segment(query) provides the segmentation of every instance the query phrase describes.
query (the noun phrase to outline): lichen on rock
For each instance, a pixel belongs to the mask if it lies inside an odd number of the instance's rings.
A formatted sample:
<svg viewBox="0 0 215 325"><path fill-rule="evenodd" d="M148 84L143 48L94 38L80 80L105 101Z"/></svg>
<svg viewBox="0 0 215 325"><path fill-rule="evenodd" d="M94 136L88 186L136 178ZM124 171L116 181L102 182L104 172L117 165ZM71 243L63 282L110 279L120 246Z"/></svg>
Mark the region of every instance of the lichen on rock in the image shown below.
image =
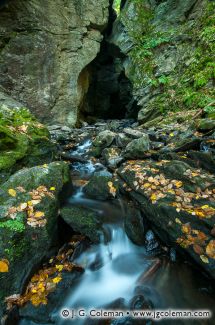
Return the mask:
<svg viewBox="0 0 215 325"><path fill-rule="evenodd" d="M109 41L119 47L126 56L123 62L127 76L133 82L134 88L133 94L137 101L140 109L138 118L141 123L147 122L159 117L162 114L166 115L171 111L176 111L194 109L203 109L206 115L214 111L214 100L215 96L214 89L214 25L215 19L214 12L215 6L213 2L188 0L184 1L180 0L176 4L169 0L157 4L156 2L135 0L136 1L128 1L115 22L112 35Z"/></svg>

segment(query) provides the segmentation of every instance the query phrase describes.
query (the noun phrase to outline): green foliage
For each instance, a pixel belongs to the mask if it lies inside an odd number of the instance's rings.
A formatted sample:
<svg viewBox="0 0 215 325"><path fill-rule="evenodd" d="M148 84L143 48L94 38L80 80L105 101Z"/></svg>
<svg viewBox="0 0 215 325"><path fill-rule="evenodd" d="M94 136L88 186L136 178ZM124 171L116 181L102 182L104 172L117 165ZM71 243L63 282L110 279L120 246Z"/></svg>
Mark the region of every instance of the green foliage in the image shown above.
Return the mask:
<svg viewBox="0 0 215 325"><path fill-rule="evenodd" d="M170 77L163 75L158 78L159 83L163 85L167 85L170 81Z"/></svg>
<svg viewBox="0 0 215 325"><path fill-rule="evenodd" d="M117 14L118 16L120 13L120 8L121 0L114 0L113 4L113 8Z"/></svg>
<svg viewBox="0 0 215 325"><path fill-rule="evenodd" d="M211 102L206 106L204 108L204 112L209 113L207 114L211 114L215 113L215 106L212 106L212 104L215 105L215 101L212 102Z"/></svg>
<svg viewBox="0 0 215 325"><path fill-rule="evenodd" d="M158 109L163 113L167 113L169 110L174 111L203 108L207 112L212 111L211 105L215 97L214 83L215 79L215 3L208 3L205 7L200 18L196 18L191 25L188 21L184 21L179 25L173 28L164 26L159 29L153 24L154 13L146 0L134 0L128 2L126 9L120 15L121 21L124 25L130 40L133 45L128 54L131 61L130 68L128 71L129 76L133 82L135 91L138 93L140 88L151 87L152 94L155 88L159 88L158 94L148 104L149 109L153 108ZM157 69L159 66L158 55L163 55L170 44L174 44L176 50L184 48L184 57L187 59L179 58L175 69L168 75L162 75L157 78Z"/></svg>
<svg viewBox="0 0 215 325"><path fill-rule="evenodd" d="M9 229L11 231L19 232L23 232L25 230L25 226L23 222L24 221L16 220L6 220L8 221L0 222L0 228Z"/></svg>

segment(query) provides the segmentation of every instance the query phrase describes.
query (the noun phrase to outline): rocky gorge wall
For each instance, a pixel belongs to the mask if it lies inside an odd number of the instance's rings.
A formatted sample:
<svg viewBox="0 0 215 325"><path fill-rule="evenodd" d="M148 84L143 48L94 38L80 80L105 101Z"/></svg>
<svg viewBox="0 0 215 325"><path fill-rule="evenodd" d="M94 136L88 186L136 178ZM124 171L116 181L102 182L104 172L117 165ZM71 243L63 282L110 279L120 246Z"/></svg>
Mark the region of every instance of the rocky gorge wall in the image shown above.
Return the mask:
<svg viewBox="0 0 215 325"><path fill-rule="evenodd" d="M140 123L150 122L144 126L157 125L162 119L162 115L166 116L171 111L176 112L184 110L203 110L203 113L213 115L214 110L215 60L214 38L215 2L206 0L136 0L123 1L123 9L118 13L118 17L114 24L112 34L109 38L109 42L119 48L124 56L122 60L126 75L131 81L133 85L133 94L139 106L138 119Z"/></svg>
<svg viewBox="0 0 215 325"><path fill-rule="evenodd" d="M215 5L213 1L205 0L135 0L119 1L100 0L96 2L83 0L67 0L48 1L44 4L41 0L19 1L11 0L0 8L0 91L20 101L43 121L74 126L81 118L85 119L88 115L94 118L109 118L138 117L140 123L146 126L156 125L170 112L177 112L191 110L202 110L204 114L213 117L214 111L215 68L214 63L214 39ZM111 8L113 3L118 15L117 20Z"/></svg>
<svg viewBox="0 0 215 325"><path fill-rule="evenodd" d="M84 69L96 56L100 49L100 43L103 37L101 33L107 24L109 0L100 0L96 1L88 0L60 0L52 1L32 0L28 1L20 0L10 0L0 10L0 91L20 101L42 120L74 126L77 120L78 110L84 95L88 88L88 74Z"/></svg>

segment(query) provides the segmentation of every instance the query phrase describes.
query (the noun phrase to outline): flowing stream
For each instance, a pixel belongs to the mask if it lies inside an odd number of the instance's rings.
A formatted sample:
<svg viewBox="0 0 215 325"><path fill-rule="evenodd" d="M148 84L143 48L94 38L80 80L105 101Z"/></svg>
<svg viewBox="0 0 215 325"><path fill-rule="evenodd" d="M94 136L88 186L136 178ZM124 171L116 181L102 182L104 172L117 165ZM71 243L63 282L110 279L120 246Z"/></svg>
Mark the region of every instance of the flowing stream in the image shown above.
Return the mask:
<svg viewBox="0 0 215 325"><path fill-rule="evenodd" d="M125 234L123 221L126 211L126 202L117 200L105 202L86 198L83 192L83 185L77 185L74 193L68 200L70 205L81 206L92 210L99 215L103 224L103 230L99 244L93 244L76 258L75 262L83 267L85 271L75 282L67 296L59 297L62 304L60 310L53 311L52 316L53 323L59 325L134 325L155 324L150 320L135 320L128 315L120 319L110 321L103 319L95 319L84 317L71 317L63 319L60 315L64 309L76 312L80 309L87 313L91 310L99 310L103 309L114 310L160 309L210 310L214 312L215 301L210 283L199 271L183 261L173 258L163 255L158 257L148 256L146 247L134 245ZM89 160L85 163L74 162L71 167L76 176L76 182L87 180L94 174L109 175L108 170L102 165ZM164 320L159 320L159 324L201 324L214 324L214 319L190 320ZM91 142L87 140L70 154L87 158ZM21 320L20 325L35 325L36 323L26 320ZM153 233L150 229L146 236L149 240L153 240Z"/></svg>
<svg viewBox="0 0 215 325"><path fill-rule="evenodd" d="M184 262L173 262L166 256L158 257L151 257L147 256L145 247L135 246L128 238L123 228L124 206L122 202L104 202L92 200L85 198L82 185L69 200L70 204L86 207L99 213L104 223L104 232L101 236L101 244L93 245L79 256L75 261L78 264L83 266L85 270L84 274L80 278L71 290L70 294L63 300L62 309L67 308L71 310L77 310L81 308L86 310L103 308L110 309L120 309L122 308L133 309L141 307L141 297L144 297L143 305L146 304L151 308L164 309L172 308L177 309L208 309L213 310L215 301L210 292L210 285L204 277L196 270ZM100 165L88 161L87 163L77 163L73 164L73 170L78 171L79 175L76 177L82 179L89 179L94 172L104 174L109 172ZM62 320L59 316L60 310L54 315L55 321L57 319L57 324L76 324L74 325L106 324L105 320L98 321L84 318L85 317L66 320ZM172 321L161 320L158 324L213 324L213 320L170 320ZM78 155L86 157L91 144L92 143L88 140L81 145L72 154ZM110 323L115 325L122 324L132 325L136 323L127 316L127 320ZM136 324L145 324L143 321ZM151 320L146 323L151 324Z"/></svg>

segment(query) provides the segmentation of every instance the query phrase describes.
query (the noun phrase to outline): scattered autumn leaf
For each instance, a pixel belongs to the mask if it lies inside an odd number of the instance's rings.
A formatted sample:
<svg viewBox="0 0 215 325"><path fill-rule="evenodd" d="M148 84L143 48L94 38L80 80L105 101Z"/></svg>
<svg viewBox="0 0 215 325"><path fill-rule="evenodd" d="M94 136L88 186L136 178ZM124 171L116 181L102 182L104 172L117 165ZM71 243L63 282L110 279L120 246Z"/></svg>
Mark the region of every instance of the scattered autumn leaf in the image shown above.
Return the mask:
<svg viewBox="0 0 215 325"><path fill-rule="evenodd" d="M12 189L9 189L8 192L10 196L15 197L16 197L17 192L16 194L16 190Z"/></svg>
<svg viewBox="0 0 215 325"><path fill-rule="evenodd" d="M0 262L0 273L7 273L9 270L9 261L6 259L1 259Z"/></svg>
<svg viewBox="0 0 215 325"><path fill-rule="evenodd" d="M209 262L208 258L204 255L200 255L200 260L201 258L202 262L208 264Z"/></svg>
<svg viewBox="0 0 215 325"><path fill-rule="evenodd" d="M204 249L199 245L195 244L193 246L193 250L194 250L196 254L201 255L205 254L204 253Z"/></svg>
<svg viewBox="0 0 215 325"><path fill-rule="evenodd" d="M44 212L40 211L36 211L34 215L35 218L41 218L45 216Z"/></svg>
<svg viewBox="0 0 215 325"><path fill-rule="evenodd" d="M206 253L208 256L209 257L213 259L215 259L215 240L210 240L210 241L207 246L206 249Z"/></svg>

